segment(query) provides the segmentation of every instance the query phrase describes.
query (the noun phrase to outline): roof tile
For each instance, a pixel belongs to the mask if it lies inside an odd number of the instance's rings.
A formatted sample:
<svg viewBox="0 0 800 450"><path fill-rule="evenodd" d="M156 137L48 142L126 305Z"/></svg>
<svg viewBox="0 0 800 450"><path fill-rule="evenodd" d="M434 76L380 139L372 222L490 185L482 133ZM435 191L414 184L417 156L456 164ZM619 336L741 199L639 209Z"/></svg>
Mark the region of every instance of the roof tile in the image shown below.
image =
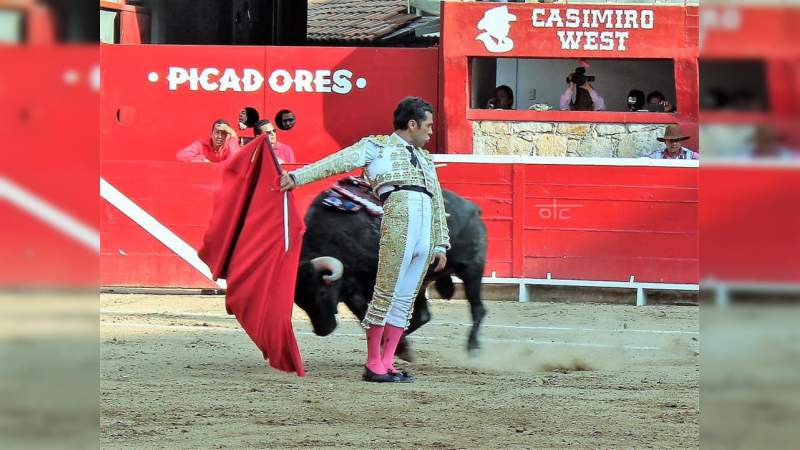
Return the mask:
<svg viewBox="0 0 800 450"><path fill-rule="evenodd" d="M415 15L407 13L407 0L329 0L325 2L315 0L308 3L308 27L307 36L309 41L332 41L365 42L373 41L396 30L419 18Z"/></svg>

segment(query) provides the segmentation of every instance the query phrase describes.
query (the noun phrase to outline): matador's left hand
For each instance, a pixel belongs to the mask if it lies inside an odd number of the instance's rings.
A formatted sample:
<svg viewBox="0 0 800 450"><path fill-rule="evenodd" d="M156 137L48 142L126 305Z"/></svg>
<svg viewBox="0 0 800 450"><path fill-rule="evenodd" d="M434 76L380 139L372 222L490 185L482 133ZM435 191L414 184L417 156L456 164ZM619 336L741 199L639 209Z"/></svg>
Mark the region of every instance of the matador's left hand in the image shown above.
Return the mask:
<svg viewBox="0 0 800 450"><path fill-rule="evenodd" d="M434 253L433 256L432 264L436 264L433 271L438 272L444 269L447 260L446 255L445 253Z"/></svg>

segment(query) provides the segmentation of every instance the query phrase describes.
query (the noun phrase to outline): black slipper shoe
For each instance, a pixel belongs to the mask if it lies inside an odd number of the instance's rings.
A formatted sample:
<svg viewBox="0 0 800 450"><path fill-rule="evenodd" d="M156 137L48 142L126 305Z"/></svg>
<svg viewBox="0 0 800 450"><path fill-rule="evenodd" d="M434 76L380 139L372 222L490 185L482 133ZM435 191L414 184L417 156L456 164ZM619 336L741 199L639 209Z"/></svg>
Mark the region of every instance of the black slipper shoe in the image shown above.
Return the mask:
<svg viewBox="0 0 800 450"><path fill-rule="evenodd" d="M376 382L380 383L385 382L398 382L397 377L388 373L386 374L376 374L366 367L362 376L362 380L369 382Z"/></svg>
<svg viewBox="0 0 800 450"><path fill-rule="evenodd" d="M410 383L414 381L414 377L407 372L402 370L398 370L400 371L396 371L392 372L392 371L387 372L388 374L393 376L397 378L398 379L394 382Z"/></svg>

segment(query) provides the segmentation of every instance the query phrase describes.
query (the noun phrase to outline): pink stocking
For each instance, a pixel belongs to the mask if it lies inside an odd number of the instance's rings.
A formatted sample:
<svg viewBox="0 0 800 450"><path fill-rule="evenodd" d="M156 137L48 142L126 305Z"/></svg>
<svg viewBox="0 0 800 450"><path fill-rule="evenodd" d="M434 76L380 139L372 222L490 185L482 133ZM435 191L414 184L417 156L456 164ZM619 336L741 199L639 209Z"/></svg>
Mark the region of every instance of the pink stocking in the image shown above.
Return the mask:
<svg viewBox="0 0 800 450"><path fill-rule="evenodd" d="M382 375L388 373L381 359L381 340L384 333L384 326L372 326L366 331L367 343L367 358L366 367L375 374Z"/></svg>
<svg viewBox="0 0 800 450"><path fill-rule="evenodd" d="M404 328L397 327L390 325L386 325L383 334L383 344L382 363L386 370L392 373L398 372L393 365L395 353L399 342L404 332Z"/></svg>

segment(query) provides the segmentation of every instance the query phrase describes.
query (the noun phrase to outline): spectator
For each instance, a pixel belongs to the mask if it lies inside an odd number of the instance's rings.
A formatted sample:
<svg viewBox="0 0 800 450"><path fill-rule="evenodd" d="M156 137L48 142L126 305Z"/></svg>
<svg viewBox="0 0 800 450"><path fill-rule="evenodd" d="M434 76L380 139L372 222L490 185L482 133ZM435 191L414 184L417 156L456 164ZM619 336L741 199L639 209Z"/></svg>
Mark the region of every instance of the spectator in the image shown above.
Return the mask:
<svg viewBox="0 0 800 450"><path fill-rule="evenodd" d="M713 110L720 110L728 107L730 99L728 95L724 90L717 88L712 88L701 94L700 100L702 109Z"/></svg>
<svg viewBox="0 0 800 450"><path fill-rule="evenodd" d="M240 130L244 130L248 128L253 128L260 118L258 111L254 108L250 107L244 107L240 112L238 117Z"/></svg>
<svg viewBox="0 0 800 450"><path fill-rule="evenodd" d="M585 76L585 67L578 67L575 71L567 76L568 87L564 93L560 97L560 110L587 111L592 111L605 110L606 106L603 98L593 88L590 82L594 80L594 76Z"/></svg>
<svg viewBox="0 0 800 450"><path fill-rule="evenodd" d="M643 91L636 89L629 91L627 98L627 109L632 112L639 111L644 107L645 101L645 95Z"/></svg>
<svg viewBox="0 0 800 450"><path fill-rule="evenodd" d="M734 92L730 98L729 107L734 110L741 111L758 111L763 109L761 103L751 91L746 89L741 89Z"/></svg>
<svg viewBox="0 0 800 450"><path fill-rule="evenodd" d="M254 108L250 107L245 107L240 111L238 120L239 122L239 129L243 131L249 128L253 128L260 118L258 111ZM253 137L243 136L239 136L239 145L241 146L245 145L251 141L255 135L255 129L254 131Z"/></svg>
<svg viewBox="0 0 800 450"><path fill-rule="evenodd" d="M218 119L213 123L210 137L206 139L199 139L177 153L176 157L178 161L189 162L221 162L225 160L238 152L240 148L239 146L236 132L230 126L228 122L222 119Z"/></svg>
<svg viewBox="0 0 800 450"><path fill-rule="evenodd" d="M296 118L295 114L291 110L283 109L276 114L275 121L279 129L286 131L294 127L296 123Z"/></svg>
<svg viewBox="0 0 800 450"><path fill-rule="evenodd" d="M514 97L512 89L506 85L500 85L495 88L494 95L487 103L487 108L492 109L513 109Z"/></svg>
<svg viewBox="0 0 800 450"><path fill-rule="evenodd" d="M273 147L276 156L280 163L295 163L295 158L293 150L290 146L278 142L277 137L277 131L273 125L269 120L260 120L256 125L255 131L257 135L264 133L268 135L268 138Z"/></svg>
<svg viewBox="0 0 800 450"><path fill-rule="evenodd" d="M648 111L653 112L665 112L672 113L676 112L675 107L667 100L663 93L659 91L653 91L648 94L646 99L647 107Z"/></svg>
<svg viewBox="0 0 800 450"><path fill-rule="evenodd" d="M756 127L752 137L750 138L751 148L749 152L749 156L756 158L789 159L795 158L796 154L789 148L785 146L783 137L776 132L770 125L763 124Z"/></svg>
<svg viewBox="0 0 800 450"><path fill-rule="evenodd" d="M648 156L653 159L685 159L698 160L700 155L696 152L682 146L681 142L690 138L683 133L679 125L675 124L666 127L663 137L656 138L657 140L666 144L664 149L658 149Z"/></svg>

